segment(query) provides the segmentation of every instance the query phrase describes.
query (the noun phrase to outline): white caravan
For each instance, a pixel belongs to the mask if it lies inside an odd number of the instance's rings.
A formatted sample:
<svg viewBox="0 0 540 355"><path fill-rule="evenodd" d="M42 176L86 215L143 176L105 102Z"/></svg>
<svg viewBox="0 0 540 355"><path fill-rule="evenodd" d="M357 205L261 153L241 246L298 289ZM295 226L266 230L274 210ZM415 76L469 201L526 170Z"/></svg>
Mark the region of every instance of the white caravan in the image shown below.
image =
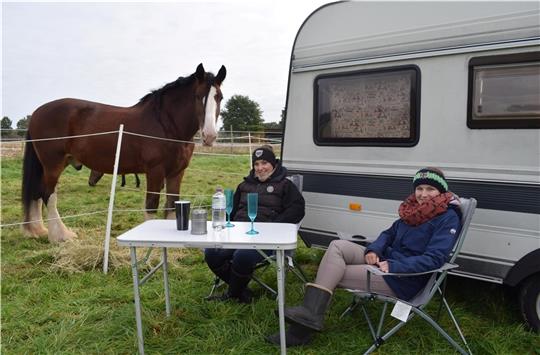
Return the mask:
<svg viewBox="0 0 540 355"><path fill-rule="evenodd" d="M325 5L310 15L299 29L292 51L288 88L282 159L291 174L303 174L303 194L306 200L306 215L299 233L308 246L326 247L332 239L341 238L356 240L376 236L396 219L398 205L411 191L411 177L418 168L429 166L440 167L446 174L452 191L463 197L475 197L479 202L458 262L460 267L455 274L519 288L521 308L526 319L533 328L540 328L540 51L539 2L341 2Z"/></svg>

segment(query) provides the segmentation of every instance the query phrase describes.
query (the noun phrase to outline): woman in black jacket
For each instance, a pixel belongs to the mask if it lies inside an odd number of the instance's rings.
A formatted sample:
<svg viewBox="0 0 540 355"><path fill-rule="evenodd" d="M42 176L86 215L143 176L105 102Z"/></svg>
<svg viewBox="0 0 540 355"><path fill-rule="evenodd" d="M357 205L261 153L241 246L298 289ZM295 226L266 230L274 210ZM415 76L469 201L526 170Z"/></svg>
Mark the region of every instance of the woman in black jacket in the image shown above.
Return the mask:
<svg viewBox="0 0 540 355"><path fill-rule="evenodd" d="M287 177L287 170L275 156L271 146L263 146L254 150L252 157L253 167L248 175L238 186L234 195L233 209L231 213L231 220L240 221L250 221L247 212L247 193L258 192L258 208L256 222L266 222L299 223L304 216L305 202L301 194L293 183ZM229 285L228 289L223 295L210 298L216 300L223 300L234 299L241 303L250 303L252 298L251 292L247 287L256 264L262 261L263 257L257 250L249 249L212 249L205 249L205 260L212 272ZM265 250L266 255L271 255L273 251Z"/></svg>

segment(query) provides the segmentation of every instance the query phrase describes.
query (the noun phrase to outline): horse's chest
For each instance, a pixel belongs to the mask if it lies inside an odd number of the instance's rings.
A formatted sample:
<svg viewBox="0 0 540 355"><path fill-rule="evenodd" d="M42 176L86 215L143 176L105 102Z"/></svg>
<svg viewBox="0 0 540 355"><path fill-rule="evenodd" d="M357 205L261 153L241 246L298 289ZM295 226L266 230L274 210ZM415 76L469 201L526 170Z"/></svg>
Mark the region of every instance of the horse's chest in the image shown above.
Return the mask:
<svg viewBox="0 0 540 355"><path fill-rule="evenodd" d="M183 170L187 168L191 159L193 152L193 144L189 145L187 144L183 144L175 149L167 149L161 152L160 156L156 158L161 161L161 162L165 168L168 173L178 173Z"/></svg>

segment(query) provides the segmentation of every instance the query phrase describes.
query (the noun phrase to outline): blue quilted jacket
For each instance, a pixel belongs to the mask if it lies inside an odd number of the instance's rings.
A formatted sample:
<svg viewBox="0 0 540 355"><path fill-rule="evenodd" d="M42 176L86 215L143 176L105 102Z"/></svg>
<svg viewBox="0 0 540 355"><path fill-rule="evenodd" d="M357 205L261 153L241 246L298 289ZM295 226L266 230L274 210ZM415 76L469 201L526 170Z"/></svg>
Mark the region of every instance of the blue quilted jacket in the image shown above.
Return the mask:
<svg viewBox="0 0 540 355"><path fill-rule="evenodd" d="M412 273L428 271L441 267L447 260L450 252L456 240L461 224L457 206L450 205L447 211L418 226L410 226L400 219L394 222L390 228L382 232L378 238L366 248L366 253L372 251L376 253L382 261L388 261L390 273ZM412 277L384 276L385 281L398 297L404 300L410 300L423 288L431 275L422 275Z"/></svg>

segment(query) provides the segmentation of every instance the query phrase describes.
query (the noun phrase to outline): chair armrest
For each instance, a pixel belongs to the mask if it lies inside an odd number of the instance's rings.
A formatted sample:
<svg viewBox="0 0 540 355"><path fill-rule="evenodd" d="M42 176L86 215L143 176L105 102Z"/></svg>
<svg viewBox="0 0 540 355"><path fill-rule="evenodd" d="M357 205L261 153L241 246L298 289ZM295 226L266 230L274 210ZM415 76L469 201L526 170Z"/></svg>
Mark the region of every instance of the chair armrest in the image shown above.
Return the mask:
<svg viewBox="0 0 540 355"><path fill-rule="evenodd" d="M337 236L339 239L346 240L354 242L366 242L370 243L376 240L378 236L366 236L357 234L353 234L340 231L337 231Z"/></svg>
<svg viewBox="0 0 540 355"><path fill-rule="evenodd" d="M337 237L342 240L346 240L362 246L366 247L370 244L377 239L377 236L373 236L355 235L339 231L337 233Z"/></svg>
<svg viewBox="0 0 540 355"><path fill-rule="evenodd" d="M397 273L385 272L381 271L378 267L372 265L368 265L367 268L368 272L369 272L376 275L383 276L414 276L427 274L431 274L436 272L440 272L448 270L455 268L456 268L460 265L455 264L445 263L444 265L437 269L435 269L423 272L415 273Z"/></svg>
<svg viewBox="0 0 540 355"><path fill-rule="evenodd" d="M366 268L367 276L366 281L366 285L367 293L372 293L371 288L371 279L370 274L381 276L404 276L406 277L411 276L415 276L427 274L431 274L448 270L459 267L457 264L446 263L439 268L423 272L415 273L397 273L383 272L377 267L373 265L367 265ZM349 290L350 292L354 292L353 290Z"/></svg>

